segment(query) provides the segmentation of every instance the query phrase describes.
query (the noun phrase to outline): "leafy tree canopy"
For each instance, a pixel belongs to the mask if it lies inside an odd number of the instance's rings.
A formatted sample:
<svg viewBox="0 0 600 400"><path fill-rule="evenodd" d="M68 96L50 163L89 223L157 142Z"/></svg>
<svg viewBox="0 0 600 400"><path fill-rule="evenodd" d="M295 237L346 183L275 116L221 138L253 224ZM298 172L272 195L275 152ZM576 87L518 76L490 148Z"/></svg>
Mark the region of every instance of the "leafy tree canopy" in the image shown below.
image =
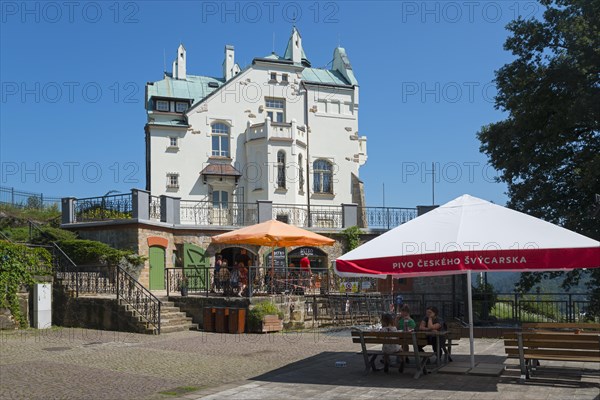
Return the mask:
<svg viewBox="0 0 600 400"><path fill-rule="evenodd" d="M509 115L506 119L483 127L477 135L482 144L480 150L488 156L491 164L500 172L499 180L508 184L509 207L560 225L600 241L600 214L595 195L600 192L600 0L539 0L544 7L543 18L515 19L506 27L511 32L503 47L514 55L515 59L498 70L495 79L498 90L495 106ZM527 291L543 278L557 277L559 273L523 274L519 287ZM600 269L594 269L588 285L600 300ZM577 270L567 274L563 283L565 288L578 281L582 270Z"/></svg>

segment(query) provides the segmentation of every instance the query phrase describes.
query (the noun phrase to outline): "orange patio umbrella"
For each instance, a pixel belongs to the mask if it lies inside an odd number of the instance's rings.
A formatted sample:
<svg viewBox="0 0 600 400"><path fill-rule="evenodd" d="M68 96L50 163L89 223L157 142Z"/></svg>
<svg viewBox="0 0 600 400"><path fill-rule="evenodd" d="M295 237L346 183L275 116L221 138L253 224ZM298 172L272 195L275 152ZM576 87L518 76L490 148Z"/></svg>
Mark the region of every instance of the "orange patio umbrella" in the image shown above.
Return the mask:
<svg viewBox="0 0 600 400"><path fill-rule="evenodd" d="M211 243L222 244L243 244L265 246L271 246L273 254L275 247L302 246L318 246L325 245L330 246L334 244L336 240L275 220L268 221L226 233L214 236ZM271 266L272 274L274 269L274 258L272 254L271 260ZM271 286L274 281L271 280Z"/></svg>

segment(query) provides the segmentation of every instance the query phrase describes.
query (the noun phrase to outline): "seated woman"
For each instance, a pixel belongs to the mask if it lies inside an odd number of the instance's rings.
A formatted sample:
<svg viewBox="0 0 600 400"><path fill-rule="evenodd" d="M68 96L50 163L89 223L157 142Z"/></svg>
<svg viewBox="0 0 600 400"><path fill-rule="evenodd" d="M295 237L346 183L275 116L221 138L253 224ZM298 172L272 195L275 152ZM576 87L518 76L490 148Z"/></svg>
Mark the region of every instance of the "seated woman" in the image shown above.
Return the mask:
<svg viewBox="0 0 600 400"><path fill-rule="evenodd" d="M400 344L383 344L382 349L384 360L384 371L387 372L389 371L390 358L390 354L397 353L400 349ZM381 318L381 332L396 332L395 320L394 315L388 313L384 313ZM376 369L372 363L374 371Z"/></svg>
<svg viewBox="0 0 600 400"><path fill-rule="evenodd" d="M438 310L435 306L431 306L426 309L426 316L420 321L419 331L432 332L437 332L442 330L444 325L444 321L438 316ZM427 341L432 347L435 353L438 358L440 357L440 348L438 348L438 339L436 336L432 335L427 337ZM419 349L422 351L422 348ZM441 339L440 342L441 345Z"/></svg>

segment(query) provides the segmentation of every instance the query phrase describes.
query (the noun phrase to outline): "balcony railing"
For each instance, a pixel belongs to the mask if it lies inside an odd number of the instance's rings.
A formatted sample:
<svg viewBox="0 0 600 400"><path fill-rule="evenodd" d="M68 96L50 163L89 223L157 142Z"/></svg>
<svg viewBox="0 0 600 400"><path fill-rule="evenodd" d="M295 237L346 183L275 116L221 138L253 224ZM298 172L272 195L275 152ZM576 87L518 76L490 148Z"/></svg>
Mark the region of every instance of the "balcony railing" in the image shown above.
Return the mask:
<svg viewBox="0 0 600 400"><path fill-rule="evenodd" d="M119 219L127 219L132 218L132 193L122 194L76 199L74 203L74 212L75 222L86 222Z"/></svg>
<svg viewBox="0 0 600 400"><path fill-rule="evenodd" d="M358 215L359 227L362 227L374 229L391 229L417 217L417 210L413 208L377 207L358 207Z"/></svg>
<svg viewBox="0 0 600 400"><path fill-rule="evenodd" d="M232 202L215 206L212 202L206 201L196 201L182 200L180 203L180 224L203 225L230 226L246 226L256 224L258 220L257 204L253 203L246 203Z"/></svg>
<svg viewBox="0 0 600 400"><path fill-rule="evenodd" d="M67 224L79 222L89 222L130 219L153 221L158 221L169 224L234 227L248 226L271 219L276 219L291 225L307 228L339 230L356 225L361 228L380 230L389 230L417 217L417 208L377 207L360 207L354 204L329 205L317 204L279 204L264 200L251 203L233 201L216 203L204 197L199 200L183 200L165 195L155 196L145 191L133 189L131 194L123 194L80 199L70 198L62 198L62 223Z"/></svg>
<svg viewBox="0 0 600 400"><path fill-rule="evenodd" d="M316 205L311 206L309 214L308 206L304 206L285 204L272 204L272 218L293 225L301 227L328 228L340 229L343 228L343 210L342 206Z"/></svg>

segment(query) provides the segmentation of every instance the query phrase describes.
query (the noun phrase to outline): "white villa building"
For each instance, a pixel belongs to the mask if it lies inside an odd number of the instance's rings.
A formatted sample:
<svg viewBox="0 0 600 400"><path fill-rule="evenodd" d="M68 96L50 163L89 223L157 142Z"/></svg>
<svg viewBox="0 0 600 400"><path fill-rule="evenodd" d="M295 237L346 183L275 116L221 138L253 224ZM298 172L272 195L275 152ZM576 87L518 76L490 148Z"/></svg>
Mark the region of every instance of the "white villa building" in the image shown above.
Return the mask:
<svg viewBox="0 0 600 400"><path fill-rule="evenodd" d="M236 218L233 208L263 200L272 202L275 216L280 220L301 225L297 220L306 218L304 209L355 203L364 206L364 193L358 170L367 161L366 136L360 136L358 127L359 87L344 47L334 48L331 69L313 68L304 51L300 34L294 27L283 57L276 54L255 58L250 65L242 69L235 62L234 46L226 45L222 78L188 74L186 49L180 44L171 74L166 72L162 80L148 83L146 87L146 189L154 196L164 195L181 198L181 222L191 222L199 225L212 224L202 218ZM312 220L310 226L329 226L328 221ZM208 213L198 213L198 204L203 204L212 210Z"/></svg>

